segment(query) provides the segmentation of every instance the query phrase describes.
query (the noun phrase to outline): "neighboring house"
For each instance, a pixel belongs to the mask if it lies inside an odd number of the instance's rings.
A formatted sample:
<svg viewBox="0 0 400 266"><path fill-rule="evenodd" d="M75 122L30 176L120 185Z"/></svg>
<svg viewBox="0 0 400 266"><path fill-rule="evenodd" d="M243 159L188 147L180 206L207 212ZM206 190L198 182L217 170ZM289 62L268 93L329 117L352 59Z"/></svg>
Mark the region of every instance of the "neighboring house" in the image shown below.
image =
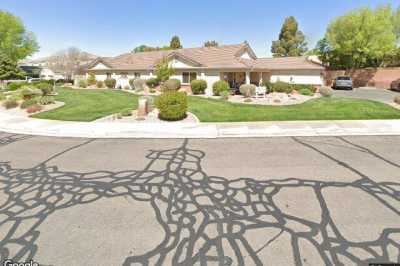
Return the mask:
<svg viewBox="0 0 400 266"><path fill-rule="evenodd" d="M41 69L39 76L41 79L48 80L57 80L64 79L64 76L61 74L56 73L52 70L44 67L44 68Z"/></svg>
<svg viewBox="0 0 400 266"><path fill-rule="evenodd" d="M298 84L324 85L324 67L318 63L305 57L267 58L258 58L246 41L245 43L234 45L227 45L215 47L187 48L175 50L123 54L116 57L108 57L98 58L89 65L87 71L95 74L97 80L104 80L107 78L115 78L118 84L127 84L128 79L137 78L147 79L155 77L155 67L160 60L165 57L170 59L171 65L175 70L175 74L171 78L179 79L183 85L189 85L191 80L196 79L203 79L207 81L208 87L207 94L211 94L211 89L214 82L220 80L226 80L232 88L246 83L259 84L264 81L276 82L277 80Z"/></svg>

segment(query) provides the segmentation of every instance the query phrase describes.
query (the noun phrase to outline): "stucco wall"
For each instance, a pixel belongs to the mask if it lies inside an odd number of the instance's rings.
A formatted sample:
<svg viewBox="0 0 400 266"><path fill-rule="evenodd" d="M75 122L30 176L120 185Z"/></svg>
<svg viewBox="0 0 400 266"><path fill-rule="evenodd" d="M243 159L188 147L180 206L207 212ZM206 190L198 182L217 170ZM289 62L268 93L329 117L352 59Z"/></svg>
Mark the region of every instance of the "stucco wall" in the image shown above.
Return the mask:
<svg viewBox="0 0 400 266"><path fill-rule="evenodd" d="M400 68L399 67L395 68L372 68L352 70L344 70L326 71L325 76L327 86L331 86L334 79L338 76L348 75L352 77L355 88L356 87L372 86L374 87L386 89L390 88L391 82L395 80L400 79Z"/></svg>
<svg viewBox="0 0 400 266"><path fill-rule="evenodd" d="M271 71L270 76L270 81L273 82L281 81L291 83L299 84L322 85L324 84L324 76L322 71L318 70L289 70L285 71L281 70L282 71Z"/></svg>

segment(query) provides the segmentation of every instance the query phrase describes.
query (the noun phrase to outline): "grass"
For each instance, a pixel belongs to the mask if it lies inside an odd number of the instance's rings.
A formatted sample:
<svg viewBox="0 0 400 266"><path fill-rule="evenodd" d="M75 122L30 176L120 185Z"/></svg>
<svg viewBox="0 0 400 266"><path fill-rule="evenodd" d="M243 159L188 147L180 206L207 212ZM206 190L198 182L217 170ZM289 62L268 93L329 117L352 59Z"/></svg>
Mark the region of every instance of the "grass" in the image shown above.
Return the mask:
<svg viewBox="0 0 400 266"><path fill-rule="evenodd" d="M390 119L400 119L400 111L386 104L378 102L367 100L344 98L322 98L311 100L302 104L287 106L266 106L231 103L219 100L208 99L197 97L189 97L189 111L193 113L199 118L201 122L233 122L256 121L284 121L307 120L345 120Z"/></svg>
<svg viewBox="0 0 400 266"><path fill-rule="evenodd" d="M46 119L70 121L92 121L112 114L121 112L127 109L136 109L138 102L138 96L128 93L120 91L102 90L81 90L65 88L57 88L58 95L54 99L65 103L64 106L50 111L37 114L31 117Z"/></svg>
<svg viewBox="0 0 400 266"><path fill-rule="evenodd" d="M386 104L378 102L367 100L344 98L322 98L311 100L303 104L288 106L266 106L246 104L232 103L220 100L209 99L197 97L189 97L189 111L193 113L199 118L201 122L234 122L257 121L283 121L306 120L340 120L385 119L400 119L400 111ZM138 102L138 96L128 93L120 91L102 90L80 90L65 88L58 88L57 92L56 101L61 101L66 103L63 107L50 111L34 115L33 117L38 118L69 121L92 121L102 117L116 113L126 112L127 109L136 109Z"/></svg>

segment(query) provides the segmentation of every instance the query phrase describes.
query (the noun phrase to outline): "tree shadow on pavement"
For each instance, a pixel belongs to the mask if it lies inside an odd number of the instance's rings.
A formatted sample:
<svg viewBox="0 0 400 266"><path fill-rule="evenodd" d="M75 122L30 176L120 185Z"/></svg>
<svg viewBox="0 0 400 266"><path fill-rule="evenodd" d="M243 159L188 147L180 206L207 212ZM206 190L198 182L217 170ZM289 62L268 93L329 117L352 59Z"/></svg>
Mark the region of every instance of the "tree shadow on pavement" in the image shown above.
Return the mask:
<svg viewBox="0 0 400 266"><path fill-rule="evenodd" d="M389 208L400 217L400 212L392 203L400 201L400 184L391 182L377 183L350 166L325 153L303 140L294 138L300 144L312 149L360 175L360 179L355 182L332 182L298 179L275 180L271 179L260 181L248 178L232 180L224 177L210 176L202 169L201 162L205 155L202 151L189 149L189 140L184 140L181 146L174 149L152 151L146 156L150 162L141 170L133 170L117 172L103 171L84 173L60 171L57 166L51 165L50 160L64 153L61 153L30 169L15 169L7 162L0 162L0 190L7 198L0 206L0 227L8 228L4 238L0 240L0 262L10 257L15 261L28 261L34 258L39 247L35 243L40 235L40 226L53 212L81 204L88 204L102 198L108 198L124 196L139 201L149 202L154 210L157 221L166 233L162 242L146 253L126 257L124 265L204 265L217 263L221 265L262 265L269 262L264 252L284 235L291 237L289 244L295 265L306 263L300 242L307 241L325 265L344 265L343 258L360 265L370 262L390 262L389 246L393 246L399 251L400 245L394 236L400 234L400 228L385 228L377 239L361 242L353 242L346 239L333 219L322 191L327 188L353 188L361 190L374 199L378 199L383 208ZM307 188L312 190L320 207L321 219L316 221L289 214L280 208L276 202L276 198L282 190L287 188L301 189ZM255 246L249 234L260 230L274 232L269 238L260 234L258 238L265 238L262 245ZM66 150L77 149L90 142L85 142ZM363 251L367 258L359 256L355 249ZM29 220L30 227L23 226Z"/></svg>

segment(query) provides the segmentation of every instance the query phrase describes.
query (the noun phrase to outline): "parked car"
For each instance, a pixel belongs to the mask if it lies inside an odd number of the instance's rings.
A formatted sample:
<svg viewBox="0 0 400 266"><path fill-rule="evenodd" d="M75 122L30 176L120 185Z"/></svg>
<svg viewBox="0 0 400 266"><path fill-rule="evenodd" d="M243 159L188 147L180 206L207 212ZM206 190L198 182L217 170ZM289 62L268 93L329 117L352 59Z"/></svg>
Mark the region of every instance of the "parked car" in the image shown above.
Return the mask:
<svg viewBox="0 0 400 266"><path fill-rule="evenodd" d="M343 89L352 90L353 88L353 82L351 77L347 76L340 76L336 78L335 77L332 88L335 89Z"/></svg>
<svg viewBox="0 0 400 266"><path fill-rule="evenodd" d="M396 79L398 80L394 80L392 83L391 81L391 90L398 91L400 91L400 79Z"/></svg>

